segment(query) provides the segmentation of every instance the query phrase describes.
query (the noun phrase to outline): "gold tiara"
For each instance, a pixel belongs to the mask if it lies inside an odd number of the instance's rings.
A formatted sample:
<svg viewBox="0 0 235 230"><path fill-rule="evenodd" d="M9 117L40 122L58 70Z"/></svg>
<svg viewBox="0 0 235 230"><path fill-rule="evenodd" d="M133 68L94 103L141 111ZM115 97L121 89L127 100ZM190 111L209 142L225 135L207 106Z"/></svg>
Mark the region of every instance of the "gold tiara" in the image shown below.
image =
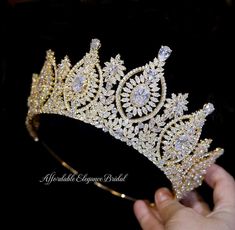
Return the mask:
<svg viewBox="0 0 235 230"><path fill-rule="evenodd" d="M37 130L39 126L39 114L58 114L73 118L90 124L98 128L131 146L146 157L154 164L163 171L172 184L173 189L178 199L182 198L186 193L201 185L206 170L223 153L223 149L217 148L212 151L208 151L212 139L200 140L202 129L208 115L213 112L214 106L210 103L205 104L203 108L191 114L184 114L187 109L187 100L188 94L172 94L168 98L163 67L172 50L166 46L161 47L156 58L152 61L141 67L136 68L127 73L123 73L126 69L119 55L106 62L102 69L99 63L98 49L101 45L99 39L92 39L90 47L90 51L76 64L72 68L67 55L57 66L54 55L50 49L47 53L45 62L40 74L33 74L31 93L28 100L28 114L26 120L26 124L29 132L36 142L38 139ZM71 170L66 163L62 161L62 164Z"/></svg>

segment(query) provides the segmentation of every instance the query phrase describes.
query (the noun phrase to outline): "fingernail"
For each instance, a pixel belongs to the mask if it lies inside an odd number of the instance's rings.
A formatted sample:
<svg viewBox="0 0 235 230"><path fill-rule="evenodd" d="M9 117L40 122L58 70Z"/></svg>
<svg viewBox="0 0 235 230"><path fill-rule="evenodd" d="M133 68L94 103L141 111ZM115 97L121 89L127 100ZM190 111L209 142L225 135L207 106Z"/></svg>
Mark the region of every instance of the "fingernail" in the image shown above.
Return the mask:
<svg viewBox="0 0 235 230"><path fill-rule="evenodd" d="M173 195L172 194L169 190L170 189L164 188L160 189L157 193L157 200L160 204L161 203L167 200L172 199L173 199Z"/></svg>

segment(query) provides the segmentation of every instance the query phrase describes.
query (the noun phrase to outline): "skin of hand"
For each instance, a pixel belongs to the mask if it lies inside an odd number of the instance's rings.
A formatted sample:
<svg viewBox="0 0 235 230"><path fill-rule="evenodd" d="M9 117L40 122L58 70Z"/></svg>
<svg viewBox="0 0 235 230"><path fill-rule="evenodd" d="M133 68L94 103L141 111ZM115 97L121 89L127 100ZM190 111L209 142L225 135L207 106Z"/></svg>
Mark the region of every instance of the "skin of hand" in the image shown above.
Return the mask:
<svg viewBox="0 0 235 230"><path fill-rule="evenodd" d="M180 202L175 199L170 191L166 188L162 188L156 191L155 196L155 206L151 207L144 200L137 200L134 204L134 212L137 219L141 226L145 230L218 230L235 230L235 182L233 177L221 167L215 164L214 163L207 171L205 178L206 183L213 188L213 195L214 207L212 211L210 210L208 205L202 200L196 192L192 192Z"/></svg>

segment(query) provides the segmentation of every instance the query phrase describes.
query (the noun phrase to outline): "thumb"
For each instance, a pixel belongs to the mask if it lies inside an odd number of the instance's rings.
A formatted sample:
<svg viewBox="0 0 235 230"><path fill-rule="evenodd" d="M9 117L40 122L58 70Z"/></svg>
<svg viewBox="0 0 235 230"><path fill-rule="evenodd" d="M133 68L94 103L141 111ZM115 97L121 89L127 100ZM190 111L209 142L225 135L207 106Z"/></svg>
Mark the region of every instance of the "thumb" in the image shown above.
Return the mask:
<svg viewBox="0 0 235 230"><path fill-rule="evenodd" d="M175 214L181 210L185 209L185 207L177 201L177 199L173 197L173 194L166 188L162 188L158 190L157 190L155 194L155 202L157 206L157 209L164 223L168 222Z"/></svg>

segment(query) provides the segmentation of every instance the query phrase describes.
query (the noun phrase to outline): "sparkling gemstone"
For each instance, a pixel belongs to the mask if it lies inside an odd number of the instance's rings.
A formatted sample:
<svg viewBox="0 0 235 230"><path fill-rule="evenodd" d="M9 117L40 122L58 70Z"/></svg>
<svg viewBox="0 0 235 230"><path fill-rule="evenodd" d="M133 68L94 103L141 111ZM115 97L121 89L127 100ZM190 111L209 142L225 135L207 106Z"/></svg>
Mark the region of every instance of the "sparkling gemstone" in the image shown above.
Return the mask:
<svg viewBox="0 0 235 230"><path fill-rule="evenodd" d="M161 47L158 53L158 58L160 61L164 61L168 59L172 51L168 46L161 46Z"/></svg>
<svg viewBox="0 0 235 230"><path fill-rule="evenodd" d="M107 82L106 84L106 88L105 86L106 90L111 90L112 88L112 83L111 82Z"/></svg>
<svg viewBox="0 0 235 230"><path fill-rule="evenodd" d="M111 111L113 112L111 113L117 113L117 109L115 108L114 107Z"/></svg>
<svg viewBox="0 0 235 230"><path fill-rule="evenodd" d="M118 66L115 64L111 64L109 68L109 74L113 75L112 74L114 75L118 73Z"/></svg>
<svg viewBox="0 0 235 230"><path fill-rule="evenodd" d="M123 136L123 132L120 128L120 130L116 130L115 129L114 134L117 139L121 139Z"/></svg>
<svg viewBox="0 0 235 230"><path fill-rule="evenodd" d="M184 134L180 136L176 139L175 144L175 150L178 151L183 152L187 151L187 150L190 145L189 136Z"/></svg>
<svg viewBox="0 0 235 230"><path fill-rule="evenodd" d="M90 45L91 49L99 49L101 46L100 40L96 39L92 39L92 40Z"/></svg>
<svg viewBox="0 0 235 230"><path fill-rule="evenodd" d="M143 129L144 128L144 124L143 123L139 123L138 126L139 129Z"/></svg>
<svg viewBox="0 0 235 230"><path fill-rule="evenodd" d="M203 106L203 110L206 115L206 116L212 113L215 109L213 104L212 103L208 103Z"/></svg>
<svg viewBox="0 0 235 230"><path fill-rule="evenodd" d="M132 113L127 113L127 116L129 119L133 117Z"/></svg>
<svg viewBox="0 0 235 230"><path fill-rule="evenodd" d="M150 91L148 87L144 85L137 85L139 86L135 87L132 93L132 103L136 106L140 107L145 105L148 101L150 97Z"/></svg>
<svg viewBox="0 0 235 230"><path fill-rule="evenodd" d="M102 129L104 132L108 132L108 128L107 127L103 127Z"/></svg>
<svg viewBox="0 0 235 230"><path fill-rule="evenodd" d="M150 81L151 81L155 78L157 77L157 70L155 69L151 69L147 71L148 79Z"/></svg>
<svg viewBox="0 0 235 230"><path fill-rule="evenodd" d="M123 126L127 126L129 122L129 121L128 117L127 119L124 119L122 124Z"/></svg>
<svg viewBox="0 0 235 230"><path fill-rule="evenodd" d="M128 146L131 146L132 145L132 141L131 140L127 140L127 142L126 142Z"/></svg>
<svg viewBox="0 0 235 230"><path fill-rule="evenodd" d="M82 75L77 75L74 79L74 81L72 87L74 91L74 92L79 93L82 91L86 82L86 77Z"/></svg>

